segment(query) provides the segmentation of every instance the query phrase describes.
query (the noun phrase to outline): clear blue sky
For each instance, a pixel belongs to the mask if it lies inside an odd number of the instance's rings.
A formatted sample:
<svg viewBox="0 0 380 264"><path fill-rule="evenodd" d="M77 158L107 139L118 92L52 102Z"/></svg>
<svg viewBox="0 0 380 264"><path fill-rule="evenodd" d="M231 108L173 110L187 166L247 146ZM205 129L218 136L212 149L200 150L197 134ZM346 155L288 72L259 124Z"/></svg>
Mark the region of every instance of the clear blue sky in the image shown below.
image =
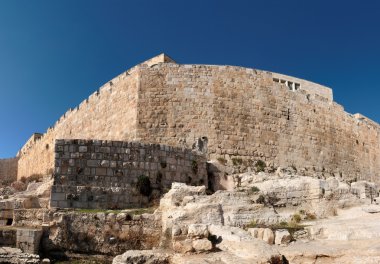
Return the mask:
<svg viewBox="0 0 380 264"><path fill-rule="evenodd" d="M246 1L198 0L178 1L137 0L133 1L98 0L33 0L1 0L0 8L0 157L13 157L33 132L45 132L69 107L74 107L104 83L130 67L162 52L166 53L180 63L219 64L237 65L279 72L317 82L333 88L335 100L351 113L359 112L378 122L380 121L379 103L380 99L380 1L307 1L303 0L295 1Z"/></svg>

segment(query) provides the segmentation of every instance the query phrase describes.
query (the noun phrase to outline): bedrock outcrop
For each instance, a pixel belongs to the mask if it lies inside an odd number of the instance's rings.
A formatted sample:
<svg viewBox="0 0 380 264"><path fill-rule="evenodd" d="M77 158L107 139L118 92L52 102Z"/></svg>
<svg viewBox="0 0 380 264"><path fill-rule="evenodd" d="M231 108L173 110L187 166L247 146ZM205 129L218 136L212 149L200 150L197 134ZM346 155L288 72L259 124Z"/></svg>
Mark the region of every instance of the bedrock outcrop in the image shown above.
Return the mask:
<svg viewBox="0 0 380 264"><path fill-rule="evenodd" d="M333 263L340 260L348 262L353 254L348 248L363 240L361 257L364 260L377 259L380 255L374 252L368 241L377 242L379 214L376 205L370 205L371 199L367 188L358 188L362 186L370 186L377 190L377 186L369 182L359 182L348 184L332 178L324 179L300 176L290 173L248 173L237 175L242 179L237 181L233 191L219 191L207 196L205 186L190 186L180 183L173 183L170 191L164 195L155 214L161 214L162 230L160 248L165 249L169 263L287 263Z"/></svg>

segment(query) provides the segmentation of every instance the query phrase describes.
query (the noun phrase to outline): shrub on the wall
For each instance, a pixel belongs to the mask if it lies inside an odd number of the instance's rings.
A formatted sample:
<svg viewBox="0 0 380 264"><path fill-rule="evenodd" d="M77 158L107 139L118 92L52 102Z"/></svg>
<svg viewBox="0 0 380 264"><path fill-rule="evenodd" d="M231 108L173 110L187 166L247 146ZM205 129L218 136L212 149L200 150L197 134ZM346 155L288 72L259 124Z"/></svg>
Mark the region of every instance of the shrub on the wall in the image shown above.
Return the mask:
<svg viewBox="0 0 380 264"><path fill-rule="evenodd" d="M241 158L232 158L232 162L234 166L238 166L242 165L243 161Z"/></svg>
<svg viewBox="0 0 380 264"><path fill-rule="evenodd" d="M218 157L217 160L220 164L225 165L227 164L227 160L226 159L222 157Z"/></svg>
<svg viewBox="0 0 380 264"><path fill-rule="evenodd" d="M42 182L43 180L43 175L39 174L32 174L31 176L27 177L21 177L21 181L27 185L29 183L34 181L37 182Z"/></svg>
<svg viewBox="0 0 380 264"><path fill-rule="evenodd" d="M17 192L24 191L26 190L27 186L26 184L21 181L16 181L12 183L11 182L11 187L13 187Z"/></svg>
<svg viewBox="0 0 380 264"><path fill-rule="evenodd" d="M165 169L167 166L167 165L166 161L161 161L160 164L161 168Z"/></svg>
<svg viewBox="0 0 380 264"><path fill-rule="evenodd" d="M255 165L256 172L263 172L265 170L266 164L264 161L260 160L258 160Z"/></svg>
<svg viewBox="0 0 380 264"><path fill-rule="evenodd" d="M198 171L198 164L196 160L193 160L192 163L192 170L195 175Z"/></svg>
<svg viewBox="0 0 380 264"><path fill-rule="evenodd" d="M138 178L137 184L137 188L141 195L147 196L151 196L150 195L152 191L151 184L149 177L148 177L144 175L140 175Z"/></svg>

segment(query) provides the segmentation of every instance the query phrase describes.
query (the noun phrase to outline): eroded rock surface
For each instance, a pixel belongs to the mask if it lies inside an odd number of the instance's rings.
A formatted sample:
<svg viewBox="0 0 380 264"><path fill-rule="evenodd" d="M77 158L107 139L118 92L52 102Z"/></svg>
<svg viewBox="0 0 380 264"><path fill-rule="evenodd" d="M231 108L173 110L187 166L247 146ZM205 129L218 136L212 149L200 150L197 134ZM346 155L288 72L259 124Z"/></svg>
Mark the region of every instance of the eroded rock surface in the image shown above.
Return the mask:
<svg viewBox="0 0 380 264"><path fill-rule="evenodd" d="M112 263L115 264L138 264L142 263L147 264L169 264L169 254L158 251L148 250L144 250L140 251L136 250L129 250L123 254L116 257L114 259Z"/></svg>
<svg viewBox="0 0 380 264"><path fill-rule="evenodd" d="M0 247L0 263L15 264L38 264L40 263L40 259L39 255L35 254L25 253L21 251L21 249L6 247Z"/></svg>

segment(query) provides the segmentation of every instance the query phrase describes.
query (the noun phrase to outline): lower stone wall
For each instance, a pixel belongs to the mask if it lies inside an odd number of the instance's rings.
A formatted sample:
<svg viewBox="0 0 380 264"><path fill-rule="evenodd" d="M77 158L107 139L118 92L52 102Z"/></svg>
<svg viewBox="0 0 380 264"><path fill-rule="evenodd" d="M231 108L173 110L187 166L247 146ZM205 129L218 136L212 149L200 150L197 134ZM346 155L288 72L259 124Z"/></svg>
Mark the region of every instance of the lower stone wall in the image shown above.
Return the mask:
<svg viewBox="0 0 380 264"><path fill-rule="evenodd" d="M46 253L57 251L68 251L89 254L100 254L115 255L124 253L126 250L137 249L135 250L151 249L159 246L161 231L161 215L149 214L144 214L140 215L131 213L108 213L100 212L96 213L68 212L55 212L52 222L42 240L42 250Z"/></svg>
<svg viewBox="0 0 380 264"><path fill-rule="evenodd" d="M14 181L16 181L17 177L18 162L18 158L11 158L7 159L0 159L0 185L3 184L8 184Z"/></svg>
<svg viewBox="0 0 380 264"><path fill-rule="evenodd" d="M68 208L95 208L118 209L146 206L150 198L170 188L172 182L183 182L188 184L199 185L207 184L206 160L204 156L187 149L155 144L146 144L135 142L107 141L96 140L56 140L55 149L55 162L54 183L51 194L51 207ZM149 178L150 184L145 183Z"/></svg>
<svg viewBox="0 0 380 264"><path fill-rule="evenodd" d="M4 228L6 229L0 229L0 246L14 247L16 244L16 230L14 229Z"/></svg>
<svg viewBox="0 0 380 264"><path fill-rule="evenodd" d="M4 228L0 229L0 246L16 247L22 250L22 252L34 254L38 254L40 246L40 243L42 235L42 229L26 228L21 228L13 227L11 228ZM0 258L0 263L9 263L6 261L2 262Z"/></svg>
<svg viewBox="0 0 380 264"><path fill-rule="evenodd" d="M13 212L13 225L19 227L41 227L43 223L46 223L50 221L52 217L53 213L49 210L45 208L36 208L34 209L14 209Z"/></svg>
<svg viewBox="0 0 380 264"><path fill-rule="evenodd" d="M17 229L16 240L16 247L22 250L22 252L34 254L38 254L40 246L41 239L43 232L41 229L20 228L19 228Z"/></svg>

